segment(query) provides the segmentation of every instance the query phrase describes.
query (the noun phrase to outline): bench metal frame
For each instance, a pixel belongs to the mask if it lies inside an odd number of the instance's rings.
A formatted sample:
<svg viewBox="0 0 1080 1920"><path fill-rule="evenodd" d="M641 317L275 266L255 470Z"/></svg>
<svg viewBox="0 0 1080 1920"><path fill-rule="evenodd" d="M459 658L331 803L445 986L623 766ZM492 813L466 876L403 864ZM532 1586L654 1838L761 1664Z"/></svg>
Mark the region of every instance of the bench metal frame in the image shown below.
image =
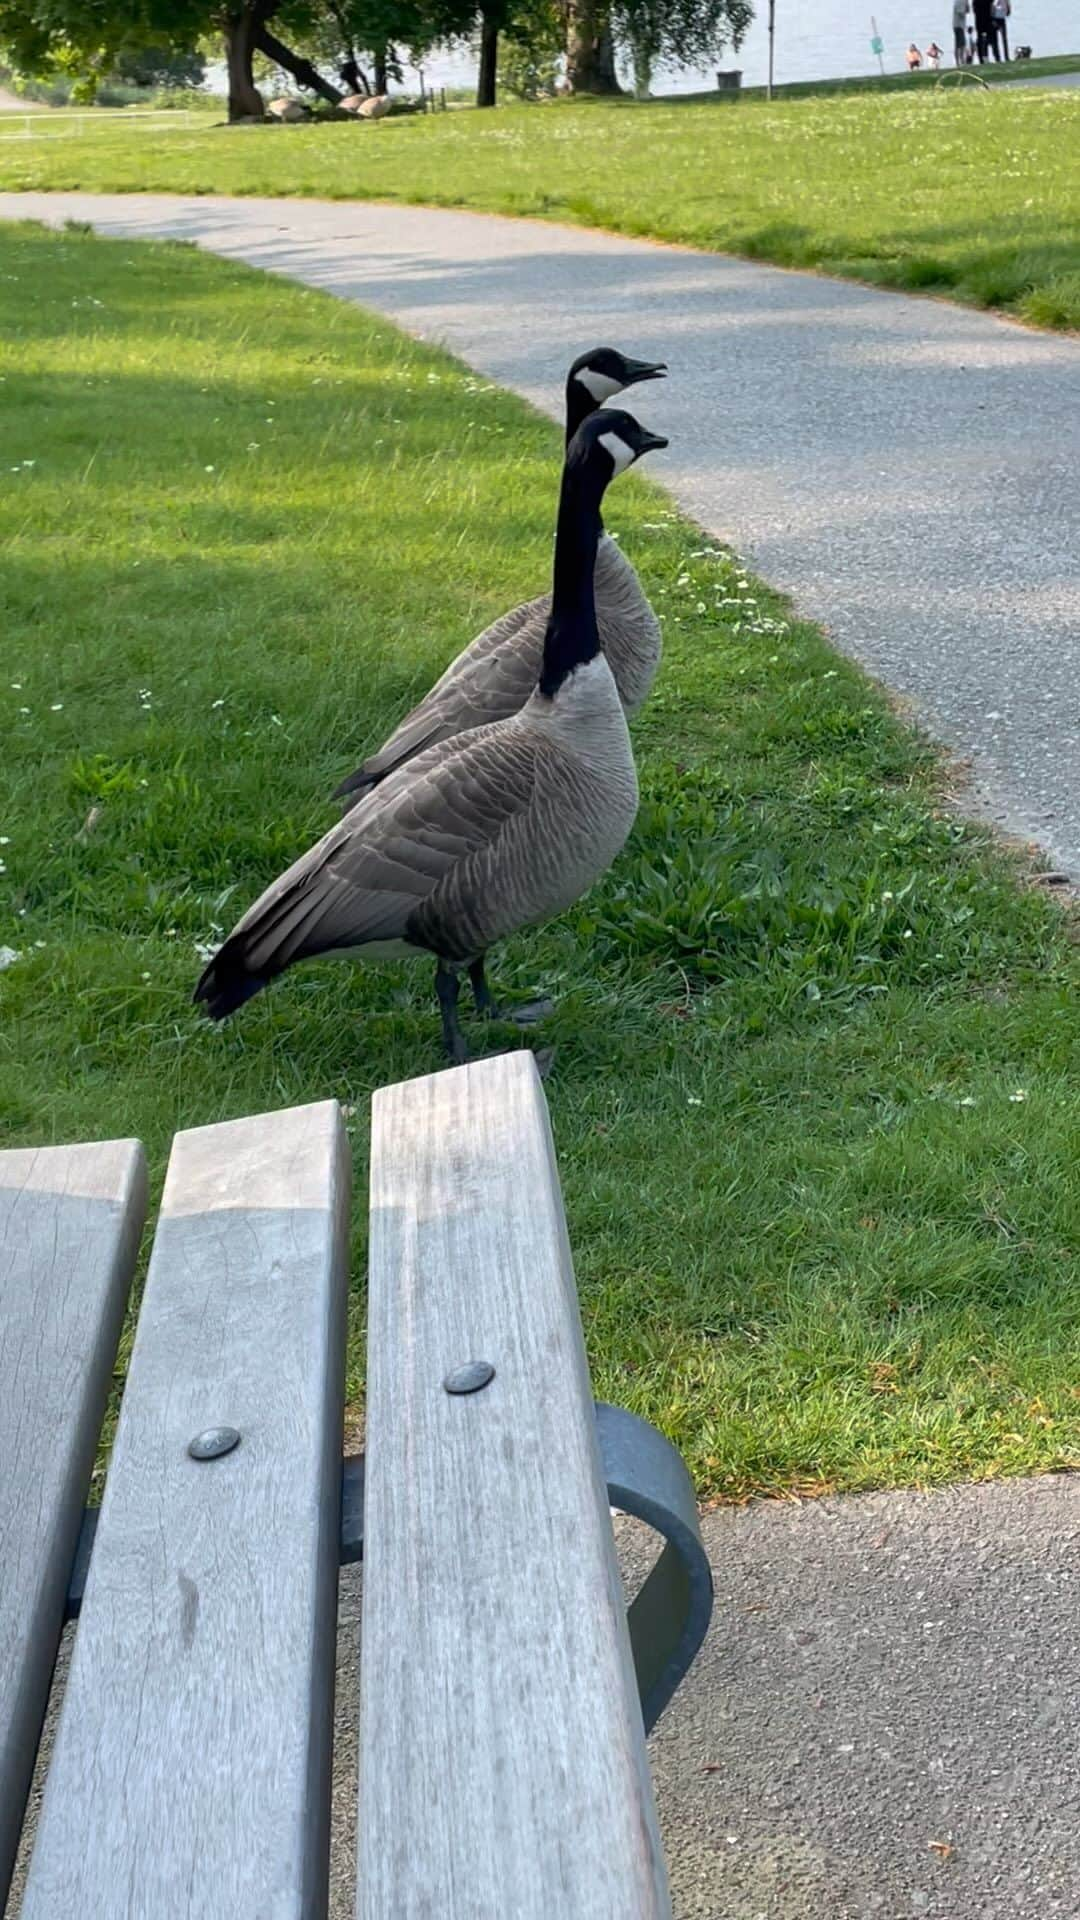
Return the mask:
<svg viewBox="0 0 1080 1920"><path fill-rule="evenodd" d="M598 1443L611 1507L648 1524L665 1542L660 1554L629 1606L628 1623L645 1733L650 1734L691 1667L707 1633L714 1601L711 1570L702 1542L699 1516L692 1483L680 1454L659 1430L629 1411L598 1401L595 1407ZM361 1452L343 1460L340 1565L360 1563L363 1553L365 1456ZM82 1603L99 1510L95 1506L84 1511L65 1607L65 1623L77 1619Z"/></svg>

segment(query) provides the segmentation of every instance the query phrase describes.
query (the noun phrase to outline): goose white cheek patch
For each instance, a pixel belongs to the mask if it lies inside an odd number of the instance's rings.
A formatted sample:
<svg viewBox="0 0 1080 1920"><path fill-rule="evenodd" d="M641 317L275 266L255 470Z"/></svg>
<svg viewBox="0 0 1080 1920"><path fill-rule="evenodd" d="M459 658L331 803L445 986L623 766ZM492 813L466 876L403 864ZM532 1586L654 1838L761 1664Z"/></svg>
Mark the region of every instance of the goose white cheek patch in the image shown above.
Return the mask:
<svg viewBox="0 0 1080 1920"><path fill-rule="evenodd" d="M616 475L620 474L634 461L634 452L620 436L612 431L599 435L599 444L604 447L613 460Z"/></svg>
<svg viewBox="0 0 1080 1920"><path fill-rule="evenodd" d="M576 377L598 404L621 390L621 382L590 367L578 371Z"/></svg>

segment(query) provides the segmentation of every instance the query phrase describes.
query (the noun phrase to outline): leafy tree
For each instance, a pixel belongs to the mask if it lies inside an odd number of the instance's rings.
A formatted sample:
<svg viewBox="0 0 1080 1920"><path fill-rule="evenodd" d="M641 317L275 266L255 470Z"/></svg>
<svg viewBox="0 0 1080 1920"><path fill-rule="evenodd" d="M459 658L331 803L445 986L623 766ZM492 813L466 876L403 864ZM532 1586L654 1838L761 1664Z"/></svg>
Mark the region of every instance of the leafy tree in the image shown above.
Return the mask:
<svg viewBox="0 0 1080 1920"><path fill-rule="evenodd" d="M34 77L59 72L77 75L84 90L92 93L98 81L130 53L151 44L192 53L208 35L222 37L229 77L229 119L261 117L264 105L253 80L253 58L261 50L328 97L340 99L309 63L296 61L289 48L270 31L271 19L290 35L308 31L319 0L0 0L0 48L18 71Z"/></svg>
<svg viewBox="0 0 1080 1920"><path fill-rule="evenodd" d="M614 64L615 46L626 51L634 65L636 91L647 94L654 66L660 62L677 67L705 65L731 43L737 50L754 15L751 0L566 0L567 83L572 93L607 93L620 91Z"/></svg>
<svg viewBox="0 0 1080 1920"><path fill-rule="evenodd" d="M512 16L503 34L499 55L498 76L500 85L517 98L531 100L554 90L565 42L566 26L563 11L557 0L516 0Z"/></svg>
<svg viewBox="0 0 1080 1920"><path fill-rule="evenodd" d="M202 52L173 48L163 45L145 45L122 49L110 77L128 85L149 88L199 88L204 84L206 73L206 61Z"/></svg>
<svg viewBox="0 0 1080 1920"><path fill-rule="evenodd" d="M438 42L463 36L470 31L476 16L476 0L325 0L314 10L310 28L297 42L312 58L333 69L350 92L385 92L389 76L402 79L399 49L407 48L414 59L421 58Z"/></svg>
<svg viewBox="0 0 1080 1920"><path fill-rule="evenodd" d="M677 67L705 67L731 43L737 51L754 16L751 0L612 0L610 21L618 44L625 47L633 62L636 90L641 96L648 93L654 66L660 62Z"/></svg>

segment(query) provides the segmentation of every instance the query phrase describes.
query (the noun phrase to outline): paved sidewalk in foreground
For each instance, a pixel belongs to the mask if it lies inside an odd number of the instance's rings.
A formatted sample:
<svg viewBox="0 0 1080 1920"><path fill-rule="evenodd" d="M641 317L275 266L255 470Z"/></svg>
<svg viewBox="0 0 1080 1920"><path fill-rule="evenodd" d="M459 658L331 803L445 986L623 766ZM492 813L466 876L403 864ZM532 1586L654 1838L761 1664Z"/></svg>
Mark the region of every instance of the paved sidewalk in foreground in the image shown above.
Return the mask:
<svg viewBox="0 0 1080 1920"><path fill-rule="evenodd" d="M677 1920L1049 1920L1080 1911L1080 1479L1062 1476L920 1494L880 1494L797 1506L770 1502L707 1515L704 1531L717 1585L714 1621L703 1653L650 1743ZM348 1898L355 1791L355 1660L359 1581L352 1575L343 1592L334 1920L352 1920Z"/></svg>
<svg viewBox="0 0 1080 1920"><path fill-rule="evenodd" d="M672 449L650 469L685 508L828 626L838 644L911 701L931 732L973 763L972 808L1047 849L1054 861L1080 874L1080 341L1040 333L957 306L582 229L394 205L69 194L0 195L0 216L87 219L109 234L173 234L376 308L554 412L569 357L600 339L671 361L672 379L632 397L646 423L671 434Z"/></svg>

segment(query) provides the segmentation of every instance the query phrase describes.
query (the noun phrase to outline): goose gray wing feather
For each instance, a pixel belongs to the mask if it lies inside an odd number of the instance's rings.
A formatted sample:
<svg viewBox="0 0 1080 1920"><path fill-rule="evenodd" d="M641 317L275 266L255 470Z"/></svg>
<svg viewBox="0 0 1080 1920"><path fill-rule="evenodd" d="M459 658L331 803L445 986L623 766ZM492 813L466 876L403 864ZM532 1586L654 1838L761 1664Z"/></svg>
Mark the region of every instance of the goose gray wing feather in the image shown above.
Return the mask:
<svg viewBox="0 0 1080 1920"><path fill-rule="evenodd" d="M550 607L549 594L515 608L484 630L449 666L429 693L404 719L378 752L367 760L335 790L334 798L346 798L350 806L393 771L436 743L518 713L535 689L541 669L544 635Z"/></svg>
<svg viewBox="0 0 1080 1920"><path fill-rule="evenodd" d="M350 807L395 771L435 744L519 712L533 693L540 675L551 597L547 594L516 607L484 630L448 667L423 700L403 720L382 747L336 788L334 798L344 798ZM610 664L624 709L631 713L647 698L658 668L662 644L660 627L634 568L617 542L607 535L599 543L595 573L595 599L600 643Z"/></svg>
<svg viewBox="0 0 1080 1920"><path fill-rule="evenodd" d="M613 674L624 710L630 715L643 703L651 688L659 666L662 647L661 628L633 566L616 541L606 534L599 544L594 579L595 600L599 637Z"/></svg>
<svg viewBox="0 0 1080 1920"><path fill-rule="evenodd" d="M421 948L432 944L440 916L418 919L418 911L474 854L493 851L510 820L528 810L534 792L536 758L548 748L526 728L484 728L431 748L351 812L265 891L238 923L225 945L247 972L269 978L303 957L386 942L403 942Z"/></svg>

